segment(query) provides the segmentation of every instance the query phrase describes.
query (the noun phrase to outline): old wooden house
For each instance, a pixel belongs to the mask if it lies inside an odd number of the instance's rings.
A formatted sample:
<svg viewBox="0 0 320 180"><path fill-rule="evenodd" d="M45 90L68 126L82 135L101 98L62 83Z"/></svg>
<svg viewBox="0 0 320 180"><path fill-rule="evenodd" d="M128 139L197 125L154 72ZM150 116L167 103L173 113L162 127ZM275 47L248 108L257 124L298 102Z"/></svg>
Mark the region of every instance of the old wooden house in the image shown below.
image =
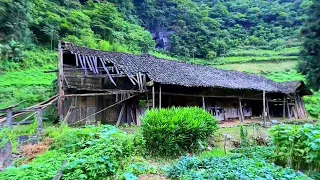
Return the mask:
<svg viewBox="0 0 320 180"><path fill-rule="evenodd" d="M238 119L242 122L252 118L263 119L268 119L276 117L295 119L304 119L308 117L301 97L313 94L302 81L278 83L260 76L240 72L221 70L206 66L195 65L174 61L164 60L148 55L134 55L122 53L105 52L77 46L67 42L60 42L59 47L58 78L59 93L58 108L60 119L66 121L70 124L88 124L96 122L117 124L124 123L141 125L140 117L147 110L151 108L164 108L174 106L198 106L209 112L220 121L227 121L231 119Z"/></svg>

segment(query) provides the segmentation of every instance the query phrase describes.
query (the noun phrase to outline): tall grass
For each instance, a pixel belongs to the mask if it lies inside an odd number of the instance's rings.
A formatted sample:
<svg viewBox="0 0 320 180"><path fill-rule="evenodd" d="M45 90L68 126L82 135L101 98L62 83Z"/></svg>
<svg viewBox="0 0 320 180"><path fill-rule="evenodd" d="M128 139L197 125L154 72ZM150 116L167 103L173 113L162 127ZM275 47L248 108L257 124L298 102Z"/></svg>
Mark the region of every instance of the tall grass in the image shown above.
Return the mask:
<svg viewBox="0 0 320 180"><path fill-rule="evenodd" d="M146 142L147 149L150 153L154 155L167 157L180 155L186 152L191 152L199 150L203 148L207 142L208 137L214 133L217 129L217 121L214 117L203 110L199 108L170 108L168 109L157 109L149 111L145 115L142 120L142 130L143 136Z"/></svg>

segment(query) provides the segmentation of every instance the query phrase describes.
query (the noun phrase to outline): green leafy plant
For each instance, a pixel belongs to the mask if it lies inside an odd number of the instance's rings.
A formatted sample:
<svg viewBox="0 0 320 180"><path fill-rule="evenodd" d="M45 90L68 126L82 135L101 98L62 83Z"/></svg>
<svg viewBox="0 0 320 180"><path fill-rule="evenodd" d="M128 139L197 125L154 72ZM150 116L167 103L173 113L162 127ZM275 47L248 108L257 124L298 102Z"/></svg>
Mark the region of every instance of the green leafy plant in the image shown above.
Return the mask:
<svg viewBox="0 0 320 180"><path fill-rule="evenodd" d="M311 179L299 172L294 172L294 170L286 168L283 168L267 162L263 159L257 157L251 158L240 156L225 156L223 157L208 158L201 160L195 157L183 157L176 163L169 167L166 171L169 178L174 179L187 179L185 180L194 179L226 179L230 180L237 179L294 179L298 180L307 179Z"/></svg>
<svg viewBox="0 0 320 180"><path fill-rule="evenodd" d="M170 108L168 109L157 109L149 111L145 115L142 120L142 130L143 136L146 142L146 147L149 152L154 155L167 156L177 156L185 152L191 152L196 151L204 147L207 142L208 137L214 133L217 129L217 120L214 119L212 115L199 108Z"/></svg>
<svg viewBox="0 0 320 180"><path fill-rule="evenodd" d="M320 125L313 125L307 124L302 126L282 125L278 125L271 129L270 133L272 138L272 143L275 148L276 163L284 165L288 165L292 167L292 168L319 171L320 165L320 140L319 142L320 134Z"/></svg>

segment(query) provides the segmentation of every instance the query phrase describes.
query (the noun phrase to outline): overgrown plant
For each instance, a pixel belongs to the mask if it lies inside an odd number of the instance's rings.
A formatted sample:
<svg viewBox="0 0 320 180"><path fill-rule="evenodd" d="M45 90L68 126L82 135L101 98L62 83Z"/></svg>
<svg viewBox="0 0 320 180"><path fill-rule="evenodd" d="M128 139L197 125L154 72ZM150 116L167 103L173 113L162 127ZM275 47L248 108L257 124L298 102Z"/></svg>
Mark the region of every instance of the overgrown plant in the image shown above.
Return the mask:
<svg viewBox="0 0 320 180"><path fill-rule="evenodd" d="M143 136L146 142L146 147L149 152L154 155L163 156L177 156L187 152L192 152L197 151L203 149L207 142L208 137L212 135L218 128L217 124L217 120L211 115L203 110L204 109L187 107L188 108L179 108L157 109L149 111L146 114L142 119L142 130Z"/></svg>
<svg viewBox="0 0 320 180"><path fill-rule="evenodd" d="M283 165L288 165L293 168L297 169L301 169L315 171L320 171L320 125L313 125L307 124L303 126L282 125L278 125L271 129L270 133L272 138L272 142L275 147L276 163Z"/></svg>
<svg viewBox="0 0 320 180"><path fill-rule="evenodd" d="M215 180L224 179L228 180L241 179L294 179L296 180L311 179L299 172L295 172L291 169L286 168L282 168L273 164L266 162L264 159L257 157L250 158L241 156L225 156L223 157L208 158L201 160L195 157L183 157L175 164L171 166L167 169L167 176L172 179L182 179L186 180L197 179L206 179Z"/></svg>
<svg viewBox="0 0 320 180"><path fill-rule="evenodd" d="M248 138L248 134L247 130L243 124L241 124L240 127L240 137L241 141L240 143L241 147L248 147L250 145L249 142Z"/></svg>

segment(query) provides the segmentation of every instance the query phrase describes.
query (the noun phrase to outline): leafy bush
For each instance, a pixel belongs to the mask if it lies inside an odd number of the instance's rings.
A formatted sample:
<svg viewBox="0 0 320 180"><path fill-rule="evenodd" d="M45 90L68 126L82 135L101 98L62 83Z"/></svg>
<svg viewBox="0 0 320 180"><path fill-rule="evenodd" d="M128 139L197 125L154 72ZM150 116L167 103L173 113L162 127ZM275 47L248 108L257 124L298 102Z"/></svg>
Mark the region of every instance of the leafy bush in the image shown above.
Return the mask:
<svg viewBox="0 0 320 180"><path fill-rule="evenodd" d="M142 126L143 136L146 142L146 147L149 152L154 155L167 156L175 156L179 155L184 152L190 152L198 150L207 142L207 138L214 133L217 129L217 122L212 115L199 108L171 108L167 109L157 109L149 111L145 115L142 120Z"/></svg>
<svg viewBox="0 0 320 180"><path fill-rule="evenodd" d="M150 168L143 166L146 164L135 163L132 165L129 164L130 158L139 153L134 149L142 149L138 146L144 146L138 143L143 141L138 137L126 134L112 126L100 126L96 127L92 126L88 126L83 128L70 128L63 124L57 128L51 127L45 130L45 134L54 141L50 151L38 157L28 165L23 165L19 167L13 167L9 168L2 173L0 173L0 179L6 179L10 180L17 179L52 179L64 165L64 167L62 179L101 179L101 177L116 179L123 176L124 171L132 173L132 176L140 174L150 170Z"/></svg>
<svg viewBox="0 0 320 180"><path fill-rule="evenodd" d="M208 158L201 160L194 157L183 157L175 164L171 166L167 169L167 177L174 179L186 179L184 180L193 179L211 179L209 180L218 179L231 179L229 180L238 179L291 179L310 179L301 173L295 173L292 169L284 168L279 167L267 162L261 158L251 158L235 156L225 156L223 157Z"/></svg>
<svg viewBox="0 0 320 180"><path fill-rule="evenodd" d="M313 125L307 124L303 126L279 125L272 128L270 132L272 138L272 142L275 147L275 154L277 162L283 165L288 165L294 168L299 169L314 170L319 171L320 169L320 125Z"/></svg>

